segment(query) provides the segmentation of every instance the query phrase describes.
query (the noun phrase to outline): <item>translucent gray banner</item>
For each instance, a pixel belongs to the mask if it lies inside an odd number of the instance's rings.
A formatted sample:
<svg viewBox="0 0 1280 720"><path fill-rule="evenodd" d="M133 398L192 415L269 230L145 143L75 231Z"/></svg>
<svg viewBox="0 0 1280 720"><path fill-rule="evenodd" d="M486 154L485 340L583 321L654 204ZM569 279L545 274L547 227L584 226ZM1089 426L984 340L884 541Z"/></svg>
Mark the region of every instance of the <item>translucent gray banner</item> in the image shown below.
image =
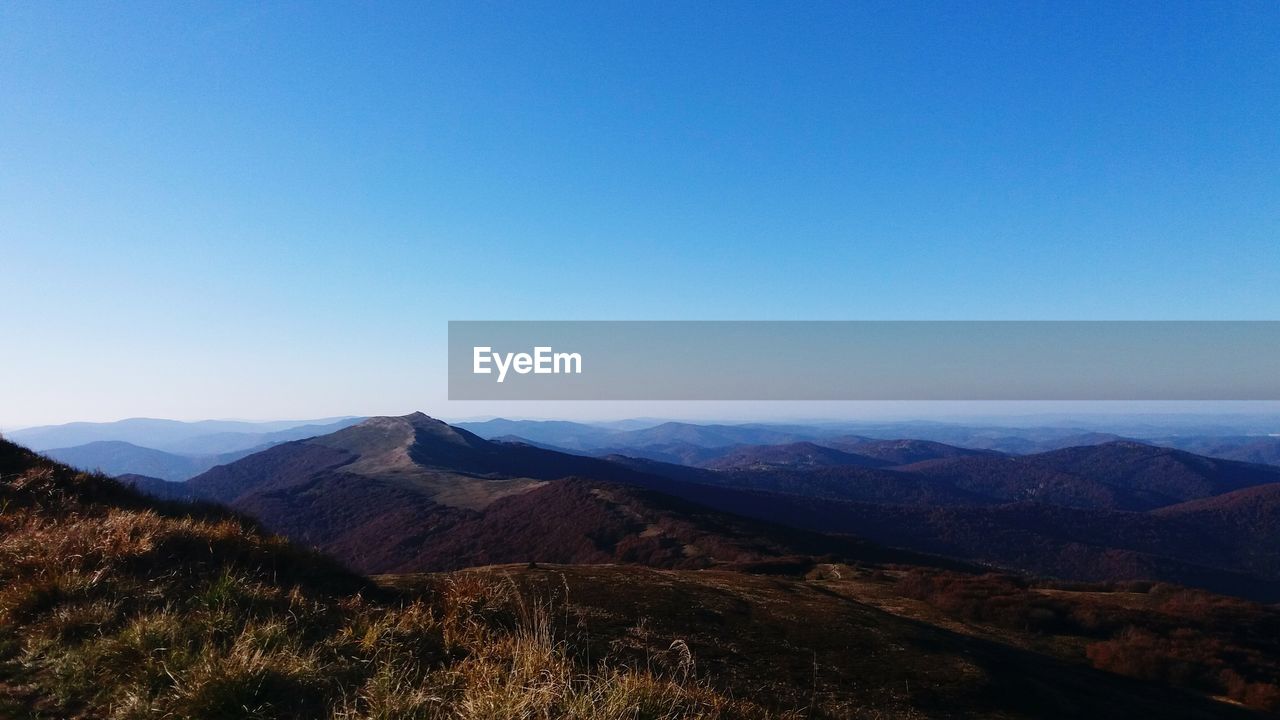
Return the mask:
<svg viewBox="0 0 1280 720"><path fill-rule="evenodd" d="M1278 400L1280 391L1280 321L457 321L449 322L449 400Z"/></svg>

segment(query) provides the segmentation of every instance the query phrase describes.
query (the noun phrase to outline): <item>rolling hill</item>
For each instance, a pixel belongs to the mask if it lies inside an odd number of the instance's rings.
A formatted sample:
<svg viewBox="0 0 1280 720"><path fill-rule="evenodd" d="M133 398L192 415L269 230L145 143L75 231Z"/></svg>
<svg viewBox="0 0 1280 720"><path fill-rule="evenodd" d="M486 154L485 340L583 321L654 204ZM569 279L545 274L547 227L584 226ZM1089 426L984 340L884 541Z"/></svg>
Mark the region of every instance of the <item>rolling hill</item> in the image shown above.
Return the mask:
<svg viewBox="0 0 1280 720"><path fill-rule="evenodd" d="M610 461L644 473L677 481L683 485L664 489L685 497L701 497L701 501L714 505L719 502L733 502L736 506L758 506L763 513L781 497L804 499L827 499L881 504L938 507L998 504L999 500L959 488L951 484L924 476L895 470L844 465L818 467L755 466L750 469L718 470L690 467L622 456L608 456ZM690 494L690 485L718 489L720 494L702 496ZM740 497L733 496L734 491L748 491Z"/></svg>
<svg viewBox="0 0 1280 720"><path fill-rule="evenodd" d="M525 561L583 563L628 562L675 568L758 562L771 557L832 555L848 559L906 557L851 538L832 538L719 513L695 503L706 496L741 493L652 476L606 460L565 454L521 444L491 442L418 413L406 417L374 418L326 436L280 445L209 471L183 484L133 480L142 490L176 499L198 499L222 503L255 517L272 530L321 549L365 572L401 572L450 569L479 564Z"/></svg>
<svg viewBox="0 0 1280 720"><path fill-rule="evenodd" d="M1245 489L1162 508L1151 514L1178 523L1190 537L1199 538L1222 554L1233 565L1264 576L1280 577L1280 484L1269 484Z"/></svg>
<svg viewBox="0 0 1280 720"><path fill-rule="evenodd" d="M958 504L985 505L1028 501L1057 506L1119 510L1144 511L1254 486L1280 482L1280 468L1203 457L1176 450L1128 441L1116 441L1021 456L1010 456L916 441L855 441L846 447L865 449L870 455L831 451L828 455L810 451L816 446L806 443L771 446L736 446L701 467L723 471L721 476L700 475L656 464L647 471L714 485L747 487L757 490L895 504L948 506ZM840 475L847 475L844 493L837 492ZM916 491L926 486L935 489L931 495ZM877 469L881 472L858 472L857 467ZM904 465L895 461L926 457Z"/></svg>
<svg viewBox="0 0 1280 720"><path fill-rule="evenodd" d="M865 457L869 457L882 461L884 465L905 465L930 460L946 459L962 457L989 456L999 455L996 451L964 448L933 441L908 439L877 440L856 436L844 436L820 441L821 445Z"/></svg>
<svg viewBox="0 0 1280 720"><path fill-rule="evenodd" d="M700 465L709 469L720 470L758 470L780 468L795 469L838 466L881 467L891 463L875 458L842 451L808 442L786 443L788 444L738 446Z"/></svg>
<svg viewBox="0 0 1280 720"><path fill-rule="evenodd" d="M945 484L981 496L994 503L1033 501L1052 505L1109 509L1145 509L1146 505L1129 492L1103 483L1089 476L1069 473L1045 463L1026 462L1024 458L1001 456L968 456L925 461L899 467L898 471Z"/></svg>
<svg viewBox="0 0 1280 720"><path fill-rule="evenodd" d="M1269 435L1265 436L1180 436L1153 440L1152 443L1173 447L1200 455L1243 462L1274 465L1280 465L1280 436Z"/></svg>
<svg viewBox="0 0 1280 720"><path fill-rule="evenodd" d="M1280 599L1280 541L1273 530L1275 488L1279 488L1277 468L1204 458L1165 448L1118 441L1027 456L968 455L885 469L848 467L776 468L721 472L618 457L612 460L646 473L739 492L700 495L699 501L722 510L820 532L856 534L882 544L1079 581L1161 579L1269 601Z"/></svg>
<svg viewBox="0 0 1280 720"><path fill-rule="evenodd" d="M593 458L512 442L492 442L419 413L401 418L374 418L325 436L284 444L209 471L181 485L137 480L149 492L221 502L257 518L271 529L329 552L363 572L408 572L507 562L634 563L666 568L712 567L786 555L856 557L873 546L852 544L851 536L900 549L1075 580L1167 580L1260 599L1280 598L1280 574L1251 548L1268 536L1240 531L1216 535L1172 513L1150 514L1156 506L1275 480L1278 469L1202 458L1173 450L1122 441L1020 457L964 453L892 468L808 464L792 467L748 460L748 469L713 470L625 457ZM803 444L731 449L732 458L775 458L782 462L850 461L847 453Z"/></svg>
<svg viewBox="0 0 1280 720"><path fill-rule="evenodd" d="M1280 468L1205 457L1182 451L1129 441L1116 441L1088 447L1073 447L1026 457L1022 461L1038 467L1090 479L1129 494L1149 509L1230 492L1252 486L1280 482Z"/></svg>

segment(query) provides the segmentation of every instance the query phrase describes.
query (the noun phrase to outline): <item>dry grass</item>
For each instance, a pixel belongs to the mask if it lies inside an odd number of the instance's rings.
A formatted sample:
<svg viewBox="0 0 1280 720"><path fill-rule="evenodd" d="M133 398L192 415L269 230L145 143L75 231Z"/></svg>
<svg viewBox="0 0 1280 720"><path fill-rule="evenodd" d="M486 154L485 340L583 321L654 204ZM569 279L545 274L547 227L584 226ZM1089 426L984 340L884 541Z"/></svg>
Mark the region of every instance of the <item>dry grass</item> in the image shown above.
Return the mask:
<svg viewBox="0 0 1280 720"><path fill-rule="evenodd" d="M1098 592L1038 587L1025 578L997 574L971 575L913 568L896 582L897 593L921 600L953 617L979 624L1007 628L1033 637L1074 639L1071 647L1082 646L1085 659L1095 668L1126 676L1226 697L1249 707L1270 712L1280 712L1280 615L1275 608L1192 589L1152 583L1094 587Z"/></svg>
<svg viewBox="0 0 1280 720"><path fill-rule="evenodd" d="M433 597L409 601L379 590L320 557L260 532L251 522L213 510L149 503L100 476L76 473L0 440L0 716L112 718L422 718L493 719L608 718L657 720L766 717L760 708L719 695L697 677L691 656L682 670L668 672L581 661L556 606L521 594L512 585L463 574Z"/></svg>

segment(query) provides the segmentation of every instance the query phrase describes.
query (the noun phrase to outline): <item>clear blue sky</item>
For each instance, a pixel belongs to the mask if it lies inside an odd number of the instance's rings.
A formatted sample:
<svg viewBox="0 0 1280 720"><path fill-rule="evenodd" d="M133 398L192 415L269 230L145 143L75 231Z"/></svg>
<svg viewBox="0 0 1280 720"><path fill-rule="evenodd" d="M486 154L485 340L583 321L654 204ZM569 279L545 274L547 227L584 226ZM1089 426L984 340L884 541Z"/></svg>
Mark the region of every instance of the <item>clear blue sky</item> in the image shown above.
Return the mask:
<svg viewBox="0 0 1280 720"><path fill-rule="evenodd" d="M0 292L7 339L0 356L0 426L133 416L265 418L424 411L459 417L504 409L445 403L444 342L447 319L1095 319L1278 319L1280 305L1280 3L735 3L157 3L11 2L0 4Z"/></svg>

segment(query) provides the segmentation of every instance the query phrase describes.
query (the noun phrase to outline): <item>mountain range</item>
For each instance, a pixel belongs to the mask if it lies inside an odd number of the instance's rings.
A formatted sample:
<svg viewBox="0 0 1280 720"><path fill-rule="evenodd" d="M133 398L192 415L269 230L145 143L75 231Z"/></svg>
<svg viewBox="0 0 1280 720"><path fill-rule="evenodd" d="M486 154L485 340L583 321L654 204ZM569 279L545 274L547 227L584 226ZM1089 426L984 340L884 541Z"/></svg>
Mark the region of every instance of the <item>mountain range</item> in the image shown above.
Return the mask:
<svg viewBox="0 0 1280 720"><path fill-rule="evenodd" d="M679 568L755 562L794 555L836 554L850 561L867 553L884 558L888 552L852 538L834 538L723 513L690 501L717 490L644 473L610 461L555 452L523 444L492 442L419 413L406 416L374 418L325 436L280 445L211 470L182 484L129 475L124 478L154 496L215 501L253 516L273 530L315 546L366 572L419 572L507 562L534 561L572 563L625 562Z"/></svg>
<svg viewBox="0 0 1280 720"><path fill-rule="evenodd" d="M345 417L312 420L256 422L217 420L186 422L165 419L135 418L103 423L82 422L25 428L4 433L6 438L32 449L42 451L58 448L67 449L99 441L118 441L172 453L192 455L213 455L263 447L271 444L329 433L346 426L360 422L364 418Z"/></svg>
<svg viewBox="0 0 1280 720"><path fill-rule="evenodd" d="M1070 447L1136 439L1145 444L1176 448L1211 457L1263 464L1280 464L1280 434L1238 434L1242 429L1259 427L1258 421L1220 426L1203 419L1199 424L1129 424L1129 436L1066 425L1059 427L989 427L940 423L704 424L650 420L595 423L496 420L456 424L486 439L527 444L564 453L600 457L615 455L697 467L721 467L735 462L734 454L749 458L762 446L813 445L862 457L855 464L881 468L946 457L985 455L1023 455ZM108 423L75 423L18 430L8 436L83 469L101 469L111 474L138 474L173 480L186 480L209 468L279 443L326 434L361 420L357 417L325 420L252 423L233 421L178 422L166 420L134 419Z"/></svg>
<svg viewBox="0 0 1280 720"><path fill-rule="evenodd" d="M156 496L214 501L254 516L269 528L324 551L365 572L423 572L505 562L634 563L663 568L704 568L756 563L784 557L849 561L884 556L889 546L921 563L974 562L1047 576L1084 581L1165 580L1263 600L1280 600L1280 569L1273 526L1280 521L1280 468L1215 459L1126 440L1019 456L949 446L933 441L884 441L842 437L840 450L802 440L769 445L727 444L720 455L692 466L617 455L599 458L513 441L492 441L416 412L410 416L373 418L322 436L284 443L210 469L182 484L133 475L124 478ZM708 432L728 443L743 436L715 427Z"/></svg>
<svg viewBox="0 0 1280 720"><path fill-rule="evenodd" d="M596 455L619 454L685 464L700 457L698 451L740 445L781 444L806 441L848 452L856 452L850 445L881 441L933 442L970 450L987 450L1007 454L1026 454L1130 439L1219 458L1270 464L1280 463L1280 419L1270 416L1233 418L1203 417L1140 417L1097 419L1087 423L1055 418L1029 418L1017 425L986 425L915 421L893 422L832 422L801 424L750 423L734 425L652 421L646 426L504 419L457 423L460 427L488 439L507 437L566 451Z"/></svg>
<svg viewBox="0 0 1280 720"><path fill-rule="evenodd" d="M134 419L108 423L73 423L66 425L31 428L13 432L8 436L71 466L87 470L100 470L111 475L135 474L175 481L186 480L215 466L230 462L280 443L327 434L359 422L363 418L343 418L338 420L255 423L232 421L205 421L189 423L168 420ZM69 443L65 448L58 443Z"/></svg>

